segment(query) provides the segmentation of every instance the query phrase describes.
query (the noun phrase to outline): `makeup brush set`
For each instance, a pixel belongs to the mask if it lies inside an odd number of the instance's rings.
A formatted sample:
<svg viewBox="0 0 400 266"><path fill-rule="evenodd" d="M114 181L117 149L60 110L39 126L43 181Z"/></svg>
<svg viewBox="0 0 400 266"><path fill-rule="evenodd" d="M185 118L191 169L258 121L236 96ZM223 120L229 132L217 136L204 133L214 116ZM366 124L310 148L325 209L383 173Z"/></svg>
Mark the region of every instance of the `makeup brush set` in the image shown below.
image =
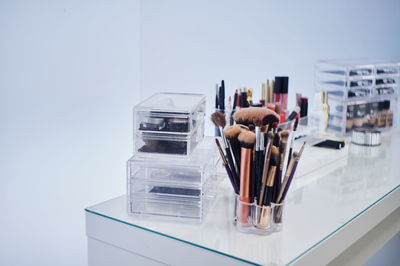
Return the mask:
<svg viewBox="0 0 400 266"><path fill-rule="evenodd" d="M267 234L280 229L285 199L292 181L298 164L304 149L304 143L298 152L293 152L293 132L298 122L298 117L291 122L290 130L283 130L278 127L280 116L275 112L264 107L250 107L240 109L234 113L233 118L236 124L230 126L226 126L225 114L218 112L213 113L211 119L220 132L221 139L215 139L222 161L234 191L235 209L235 215L234 219L237 229L242 232L261 234Z"/></svg>
<svg viewBox="0 0 400 266"><path fill-rule="evenodd" d="M221 179L217 175L216 167L220 161L213 137L204 137L205 96L198 94L172 93L157 93L134 107L134 156L127 161L127 175L128 213L136 216L168 219L178 221L186 221L201 222L204 216L214 200L217 192L216 190Z"/></svg>

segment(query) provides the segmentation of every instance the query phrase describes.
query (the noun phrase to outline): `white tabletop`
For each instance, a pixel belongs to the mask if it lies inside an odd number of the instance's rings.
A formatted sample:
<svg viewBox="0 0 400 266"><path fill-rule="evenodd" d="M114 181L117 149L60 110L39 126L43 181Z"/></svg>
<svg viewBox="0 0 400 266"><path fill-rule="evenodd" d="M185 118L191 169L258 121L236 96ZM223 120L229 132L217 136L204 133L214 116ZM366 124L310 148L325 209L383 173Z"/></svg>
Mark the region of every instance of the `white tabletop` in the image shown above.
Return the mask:
<svg viewBox="0 0 400 266"><path fill-rule="evenodd" d="M126 197L122 196L91 207L85 210L92 213L159 234L247 262L259 264L289 264L304 256L324 241L355 220L370 208L382 201L389 198L395 191L399 192L400 172L397 166L400 156L400 136L399 132L382 136L383 142L381 146L372 148L357 146L349 144L348 156L342 156L332 163L310 173L296 177L287 197L283 228L281 232L265 236L241 233L237 231L232 222L233 214L233 200L232 189L226 179L222 184L217 200L202 224L190 224L174 222L153 220L128 216L126 210ZM313 158L305 156L300 163L299 167L312 164ZM315 154L315 148L309 147L309 154ZM308 172L303 169L298 171ZM400 202L396 202L398 208Z"/></svg>

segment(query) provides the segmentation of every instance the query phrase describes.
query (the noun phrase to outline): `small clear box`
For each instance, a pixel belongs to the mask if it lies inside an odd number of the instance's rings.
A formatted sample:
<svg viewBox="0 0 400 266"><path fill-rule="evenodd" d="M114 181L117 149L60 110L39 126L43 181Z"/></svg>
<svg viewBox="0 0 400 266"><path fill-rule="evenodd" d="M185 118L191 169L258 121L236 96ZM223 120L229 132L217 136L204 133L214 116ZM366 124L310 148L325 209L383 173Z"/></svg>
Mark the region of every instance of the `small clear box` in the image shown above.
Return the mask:
<svg viewBox="0 0 400 266"><path fill-rule="evenodd" d="M155 158L153 159L134 156L127 162L128 210L129 214L153 217L161 217L174 220L201 222L206 212L214 201L219 183L223 177L217 174L217 166L220 162L213 137L206 137L203 141L192 154L188 160Z"/></svg>
<svg viewBox="0 0 400 266"><path fill-rule="evenodd" d="M185 157L189 156L196 146L202 140L204 135L205 99L205 95L199 94L175 93L157 93L140 103L134 107L134 153L139 156L146 157L151 157L161 155Z"/></svg>
<svg viewBox="0 0 400 266"><path fill-rule="evenodd" d="M134 132L147 132L177 134L186 135L194 132L204 119L205 113L205 95L201 94L175 93L164 93L157 93L140 103L134 107Z"/></svg>

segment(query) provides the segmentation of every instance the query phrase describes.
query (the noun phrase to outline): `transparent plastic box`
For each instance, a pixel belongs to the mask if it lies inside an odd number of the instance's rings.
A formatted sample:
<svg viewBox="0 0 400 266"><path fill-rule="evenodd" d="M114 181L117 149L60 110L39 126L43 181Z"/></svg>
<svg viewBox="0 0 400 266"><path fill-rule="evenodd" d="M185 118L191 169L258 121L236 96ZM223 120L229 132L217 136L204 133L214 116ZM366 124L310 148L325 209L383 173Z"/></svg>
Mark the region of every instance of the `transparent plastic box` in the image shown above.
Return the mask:
<svg viewBox="0 0 400 266"><path fill-rule="evenodd" d="M179 134L175 134L165 133L161 134L152 132L137 132L134 139L134 151L137 156L153 158L156 157L163 157L167 156L180 157L186 157L191 154L197 145L203 140L204 134L204 120L202 120L196 130L190 134L183 135Z"/></svg>
<svg viewBox="0 0 400 266"><path fill-rule="evenodd" d="M223 177L217 174L217 167L220 162L213 137L206 137L202 143L197 147L188 160L155 158L153 159L134 156L127 162L127 176L128 212L134 215L138 215L155 218L161 217L173 220L201 222L206 212L214 201L219 183Z"/></svg>
<svg viewBox="0 0 400 266"><path fill-rule="evenodd" d="M393 127L393 118L396 114L396 110L398 97L400 70L400 62L388 62L368 60L342 60L320 61L316 62L315 81L315 86L317 91L326 90L328 94L329 116L328 131L342 136L350 132L355 128L362 128L360 127L372 128L389 129Z"/></svg>
<svg viewBox="0 0 400 266"><path fill-rule="evenodd" d="M139 156L150 157L159 155L176 156L182 157L189 156L199 142L203 139L204 133L205 101L205 95L199 94L173 93L157 93L140 103L134 107L134 153Z"/></svg>
<svg viewBox="0 0 400 266"><path fill-rule="evenodd" d="M205 95L199 94L175 93L157 93L140 103L134 107L134 132L148 132L178 134L186 135L195 131L200 123L204 119L205 113Z"/></svg>

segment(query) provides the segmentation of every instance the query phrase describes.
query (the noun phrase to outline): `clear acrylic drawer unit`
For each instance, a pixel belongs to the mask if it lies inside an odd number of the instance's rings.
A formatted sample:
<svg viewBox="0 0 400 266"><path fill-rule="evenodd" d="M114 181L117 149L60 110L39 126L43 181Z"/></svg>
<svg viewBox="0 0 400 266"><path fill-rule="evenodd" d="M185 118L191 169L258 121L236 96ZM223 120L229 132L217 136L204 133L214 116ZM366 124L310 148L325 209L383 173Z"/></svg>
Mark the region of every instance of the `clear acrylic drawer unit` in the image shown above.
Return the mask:
<svg viewBox="0 0 400 266"><path fill-rule="evenodd" d="M328 91L329 117L328 130L339 135L344 135L356 128L371 128L390 129L393 125L393 119L396 114L400 77L400 62L389 62L366 60L331 60L329 61L319 61L316 63L315 80L315 86L317 91L325 90Z"/></svg>
<svg viewBox="0 0 400 266"><path fill-rule="evenodd" d="M157 93L140 103L134 107L134 153L138 156L145 156L149 157L158 156L175 156L182 157L189 156L196 146L203 139L204 133L205 101L205 95L199 94L173 93Z"/></svg>
<svg viewBox="0 0 400 266"><path fill-rule="evenodd" d="M219 183L223 177L217 174L217 168L220 163L213 137L206 137L187 160L178 159L144 158L134 156L127 162L128 212L133 215L138 215L155 218L160 217L181 221L188 221L201 222L206 212L215 199Z"/></svg>

